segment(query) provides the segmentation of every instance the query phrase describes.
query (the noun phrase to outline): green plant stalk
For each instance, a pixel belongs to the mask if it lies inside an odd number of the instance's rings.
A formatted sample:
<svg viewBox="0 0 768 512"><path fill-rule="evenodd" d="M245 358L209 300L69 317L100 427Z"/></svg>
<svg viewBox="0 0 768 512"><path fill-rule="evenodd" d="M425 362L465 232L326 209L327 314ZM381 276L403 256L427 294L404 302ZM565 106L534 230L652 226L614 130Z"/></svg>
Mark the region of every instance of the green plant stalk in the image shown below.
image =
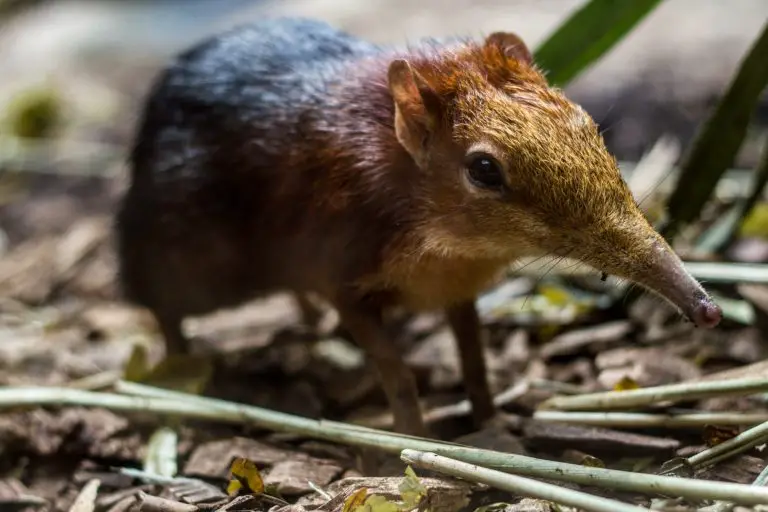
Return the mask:
<svg viewBox="0 0 768 512"><path fill-rule="evenodd" d="M278 431L288 431L297 422L320 426L321 430L313 435L330 441L341 442L331 434L334 429L340 429L345 432L358 432L370 435L375 439L393 440L392 446L395 450L398 445L396 439L404 442L399 450L409 448L417 450L434 452L467 462L495 468L508 473L517 473L523 475L604 487L637 492L665 493L704 500L698 489L670 489L667 485L673 485L673 481L658 482L656 476L546 461L528 457L472 448L454 443L435 441L353 425L329 421L318 422L254 407L242 406L215 399L203 398L192 395L124 381L120 381L116 385L118 392L145 397L166 398L176 401L189 400L208 410L218 404L222 404L228 408L239 407L271 417L275 415L292 420ZM378 448L389 451L385 446L364 444L358 440L349 444ZM700 481L687 479L685 485ZM628 475L636 481L629 482ZM592 469L600 470L595 473Z"/></svg>
<svg viewBox="0 0 768 512"><path fill-rule="evenodd" d="M533 419L546 422L608 427L613 428L651 428L655 427L672 428L701 428L708 424L713 424L723 426L751 426L768 421L768 413L751 413L729 412L681 414L662 414L619 412L588 412L576 411L570 412L543 410L533 413Z"/></svg>
<svg viewBox="0 0 768 512"><path fill-rule="evenodd" d="M534 51L534 58L538 66L545 71L550 84L562 87L605 54L626 35L659 4L661 0L634 0L630 2L623 2L612 0L592 0L575 12L542 44Z"/></svg>
<svg viewBox="0 0 768 512"><path fill-rule="evenodd" d="M689 400L728 395L747 395L768 390L768 378L745 378L716 381L690 382L621 391L605 391L572 396L555 396L545 401L539 406L539 410L558 410L581 411L597 409L601 410L639 407L669 401Z"/></svg>
<svg viewBox="0 0 768 512"><path fill-rule="evenodd" d="M733 161L746 135L751 118L761 93L768 83L768 23L765 23L761 32L741 64L730 85L713 113L698 133L693 145L684 162L675 188L668 202L668 219L661 232L669 240L673 239L681 227L695 220L710 197L722 175Z"/></svg>
<svg viewBox="0 0 768 512"><path fill-rule="evenodd" d="M547 483L529 479L465 463L435 454L406 449L402 451L400 457L405 463L424 469L433 470L469 481L481 483L519 495L541 499L577 508L589 512L648 512L646 508L628 504Z"/></svg>
<svg viewBox="0 0 768 512"><path fill-rule="evenodd" d="M716 462L743 452L768 440L768 422L764 422L747 430L736 436L706 450L687 458L687 462L694 468L702 468L713 465Z"/></svg>
<svg viewBox="0 0 768 512"><path fill-rule="evenodd" d="M122 390L145 396L129 396L64 388L46 387L0 387L0 409L34 406L62 406L69 405L104 408L121 411L150 413L235 424L248 424L279 432L291 433L343 444L377 449L398 455L404 449L432 452L465 462L495 469L508 473L640 493L670 495L693 499L727 500L743 504L768 504L768 488L757 488L744 484L719 483L614 470L541 460L530 457L481 449L365 428L351 427L342 423L309 419L266 409L139 385L122 381L117 384Z"/></svg>

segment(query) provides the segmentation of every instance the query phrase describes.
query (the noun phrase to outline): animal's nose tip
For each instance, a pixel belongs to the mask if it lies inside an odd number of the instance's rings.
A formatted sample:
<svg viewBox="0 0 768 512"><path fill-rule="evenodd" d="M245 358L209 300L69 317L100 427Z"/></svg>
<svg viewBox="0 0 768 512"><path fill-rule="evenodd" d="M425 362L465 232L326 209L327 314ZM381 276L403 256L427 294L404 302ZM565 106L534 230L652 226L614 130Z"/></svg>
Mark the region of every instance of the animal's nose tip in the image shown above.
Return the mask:
<svg viewBox="0 0 768 512"><path fill-rule="evenodd" d="M699 327L712 328L718 325L722 319L722 309L710 299L706 298L699 302L694 309L690 319Z"/></svg>

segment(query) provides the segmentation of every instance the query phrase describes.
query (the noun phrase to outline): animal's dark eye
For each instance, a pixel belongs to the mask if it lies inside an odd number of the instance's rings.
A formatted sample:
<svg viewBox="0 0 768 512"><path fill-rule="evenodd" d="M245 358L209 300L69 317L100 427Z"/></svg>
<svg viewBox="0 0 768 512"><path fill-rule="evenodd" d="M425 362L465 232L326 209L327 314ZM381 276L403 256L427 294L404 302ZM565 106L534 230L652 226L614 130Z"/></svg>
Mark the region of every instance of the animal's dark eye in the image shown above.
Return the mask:
<svg viewBox="0 0 768 512"><path fill-rule="evenodd" d="M472 183L479 187L490 189L500 189L504 184L501 166L492 156L484 153L476 153L469 156L466 164L468 175Z"/></svg>

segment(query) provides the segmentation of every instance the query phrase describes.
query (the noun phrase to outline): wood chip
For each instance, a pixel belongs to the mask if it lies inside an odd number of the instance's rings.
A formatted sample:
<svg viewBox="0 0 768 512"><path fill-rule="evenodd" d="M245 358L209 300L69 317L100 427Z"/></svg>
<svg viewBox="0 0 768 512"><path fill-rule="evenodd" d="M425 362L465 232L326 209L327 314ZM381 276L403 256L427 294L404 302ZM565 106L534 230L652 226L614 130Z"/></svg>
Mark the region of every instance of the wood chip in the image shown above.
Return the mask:
<svg viewBox="0 0 768 512"><path fill-rule="evenodd" d="M226 479L229 474L230 464L235 457L242 457L250 460L260 467L273 465L286 459L290 452L253 440L240 437L215 441L201 444L193 452L183 470L183 474L191 476Z"/></svg>
<svg viewBox="0 0 768 512"><path fill-rule="evenodd" d="M633 327L631 322L624 320L609 322L587 328L574 330L556 336L542 347L540 351L540 356L545 359L557 356L576 353L585 347L592 345L602 345L616 341L627 335L632 331Z"/></svg>
<svg viewBox="0 0 768 512"><path fill-rule="evenodd" d="M303 494L314 491L309 482L321 487L328 485L335 477L341 473L342 469L335 461L310 458L297 453L295 457L289 460L285 460L274 465L264 478L265 486L274 485L280 494L287 496Z"/></svg>
<svg viewBox="0 0 768 512"><path fill-rule="evenodd" d="M576 449L597 457L610 456L620 453L625 457L646 456L671 457L680 445L679 441L674 439L655 437L602 428L574 426L530 420L524 427L524 438L527 445L551 452L569 449Z"/></svg>

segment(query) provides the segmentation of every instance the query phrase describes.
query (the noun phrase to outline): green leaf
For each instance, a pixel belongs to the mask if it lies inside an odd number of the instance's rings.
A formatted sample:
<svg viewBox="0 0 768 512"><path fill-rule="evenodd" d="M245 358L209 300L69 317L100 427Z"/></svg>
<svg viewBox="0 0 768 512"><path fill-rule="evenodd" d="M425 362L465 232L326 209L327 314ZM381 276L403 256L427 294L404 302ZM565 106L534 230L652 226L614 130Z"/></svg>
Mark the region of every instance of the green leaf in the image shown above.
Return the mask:
<svg viewBox="0 0 768 512"><path fill-rule="evenodd" d="M768 83L768 24L766 22L761 33L744 59L727 90L712 114L699 131L690 151L683 162L677 184L668 202L668 221L661 231L667 239L672 239L682 226L698 218L703 207L709 199L721 177L732 163L747 133L751 118L756 107L761 93Z"/></svg>
<svg viewBox="0 0 768 512"><path fill-rule="evenodd" d="M538 66L546 71L549 83L555 86L563 86L606 53L627 34L648 14L659 4L662 0L591 0L564 22L533 54Z"/></svg>

